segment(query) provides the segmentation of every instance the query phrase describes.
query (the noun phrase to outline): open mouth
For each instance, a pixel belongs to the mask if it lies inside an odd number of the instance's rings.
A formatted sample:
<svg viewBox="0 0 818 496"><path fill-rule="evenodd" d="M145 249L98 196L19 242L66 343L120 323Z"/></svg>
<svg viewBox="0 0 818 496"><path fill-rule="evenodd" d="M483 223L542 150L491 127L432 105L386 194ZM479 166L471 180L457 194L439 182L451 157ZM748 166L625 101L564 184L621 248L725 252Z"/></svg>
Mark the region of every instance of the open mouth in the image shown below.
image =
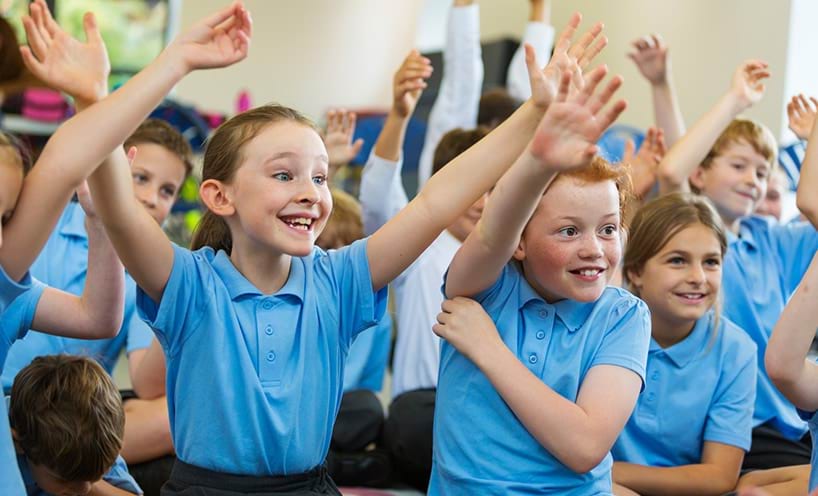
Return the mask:
<svg viewBox="0 0 818 496"><path fill-rule="evenodd" d="M295 230L303 232L308 232L312 231L314 219L306 217L288 216L290 217L281 217L280 219L289 227Z"/></svg>
<svg viewBox="0 0 818 496"><path fill-rule="evenodd" d="M569 272L573 275L581 280L589 282L593 282L600 278L605 271L605 269L599 268L582 268L580 269L570 270Z"/></svg>
<svg viewBox="0 0 818 496"><path fill-rule="evenodd" d="M707 294L699 292L686 292L682 293L673 293L678 297L685 303L692 304L698 304L704 302L707 296Z"/></svg>

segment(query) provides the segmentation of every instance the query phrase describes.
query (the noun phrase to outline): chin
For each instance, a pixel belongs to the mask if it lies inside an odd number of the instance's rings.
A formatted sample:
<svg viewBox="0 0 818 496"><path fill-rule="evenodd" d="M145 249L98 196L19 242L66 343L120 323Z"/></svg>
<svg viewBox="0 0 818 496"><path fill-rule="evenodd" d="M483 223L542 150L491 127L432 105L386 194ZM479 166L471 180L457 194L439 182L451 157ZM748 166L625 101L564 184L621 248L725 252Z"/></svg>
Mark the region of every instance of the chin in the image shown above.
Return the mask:
<svg viewBox="0 0 818 496"><path fill-rule="evenodd" d="M606 286L605 284L599 284L598 286L583 288L578 288L568 291L567 298L578 302L587 303L593 302L599 299L604 291Z"/></svg>

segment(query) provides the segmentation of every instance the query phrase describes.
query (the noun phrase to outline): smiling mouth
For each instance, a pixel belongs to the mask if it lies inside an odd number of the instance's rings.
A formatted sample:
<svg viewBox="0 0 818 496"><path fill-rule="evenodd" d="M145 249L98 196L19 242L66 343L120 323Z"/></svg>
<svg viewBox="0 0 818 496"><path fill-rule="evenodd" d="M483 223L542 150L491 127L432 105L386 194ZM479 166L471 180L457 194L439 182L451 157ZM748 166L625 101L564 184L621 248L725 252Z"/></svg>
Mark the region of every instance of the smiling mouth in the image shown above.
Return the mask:
<svg viewBox="0 0 818 496"><path fill-rule="evenodd" d="M314 219L306 217L281 217L280 219L292 229L304 232L309 232L313 230Z"/></svg>
<svg viewBox="0 0 818 496"><path fill-rule="evenodd" d="M571 274L584 281L594 281L598 279L605 271L605 269L599 268L583 268L569 271Z"/></svg>
<svg viewBox="0 0 818 496"><path fill-rule="evenodd" d="M686 292L684 293L674 293L674 295L678 297L687 303L696 304L705 301L707 294L699 292Z"/></svg>

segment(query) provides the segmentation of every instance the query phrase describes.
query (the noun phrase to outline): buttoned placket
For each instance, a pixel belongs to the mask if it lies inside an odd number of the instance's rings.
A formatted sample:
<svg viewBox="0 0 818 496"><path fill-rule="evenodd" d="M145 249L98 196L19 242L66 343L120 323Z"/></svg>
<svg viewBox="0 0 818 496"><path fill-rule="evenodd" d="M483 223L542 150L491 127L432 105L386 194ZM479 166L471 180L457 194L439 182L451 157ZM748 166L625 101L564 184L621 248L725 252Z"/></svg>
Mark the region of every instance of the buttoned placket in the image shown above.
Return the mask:
<svg viewBox="0 0 818 496"><path fill-rule="evenodd" d="M539 303L532 311L526 312L526 330L521 353L521 358L530 371L538 377L542 377L542 373L545 362L546 354L550 344L554 319L554 311Z"/></svg>
<svg viewBox="0 0 818 496"><path fill-rule="evenodd" d="M275 308L279 305L270 297L265 297L258 302L256 310L256 323L258 342L258 350L259 356L257 361L258 365L260 379L266 386L277 387L281 385L281 360L278 359L278 341L275 330L274 323Z"/></svg>

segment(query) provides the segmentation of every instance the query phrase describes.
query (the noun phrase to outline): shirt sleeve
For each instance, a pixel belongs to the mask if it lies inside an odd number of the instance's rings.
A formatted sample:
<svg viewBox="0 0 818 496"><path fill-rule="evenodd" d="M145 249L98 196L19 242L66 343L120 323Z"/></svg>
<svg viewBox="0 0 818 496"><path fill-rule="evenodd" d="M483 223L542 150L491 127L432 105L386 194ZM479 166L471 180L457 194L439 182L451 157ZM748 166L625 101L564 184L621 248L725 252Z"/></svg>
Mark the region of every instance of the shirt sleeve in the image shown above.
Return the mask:
<svg viewBox="0 0 818 496"><path fill-rule="evenodd" d="M108 472L103 477L104 481L119 489L138 495L142 495L143 492L135 480L129 473L124 460L121 456L118 456L114 464Z"/></svg>
<svg viewBox="0 0 818 496"><path fill-rule="evenodd" d="M340 326L342 341L347 349L357 334L379 322L383 317L386 307L388 293L387 286L377 292L373 291L371 274L367 254L367 243L369 238L363 238L344 248L328 252L325 258L329 260L332 276L335 286L333 293L341 296L338 301L339 306Z"/></svg>
<svg viewBox="0 0 818 496"><path fill-rule="evenodd" d="M35 315L37 306L44 291L47 286L36 279L31 279L29 288L20 294L8 305L3 313L0 322L0 329L2 329L2 338L5 342L6 346L9 347L17 340L23 338L31 327L33 319Z"/></svg>
<svg viewBox="0 0 818 496"><path fill-rule="evenodd" d="M722 376L719 381L714 397L713 403L709 409L703 437L704 441L717 442L737 447L749 452L752 437L753 419L757 378L757 364L756 349L753 343L748 343L742 354L729 362L727 367L722 367Z"/></svg>
<svg viewBox="0 0 818 496"><path fill-rule="evenodd" d="M650 313L645 303L632 296L628 296L615 304L612 309L606 333L598 350L591 363L591 367L599 365L613 365L625 368L638 374L644 384L645 375L650 338Z"/></svg>
<svg viewBox="0 0 818 496"><path fill-rule="evenodd" d="M772 226L772 231L774 247L778 250L778 254L783 271L783 275L787 293L794 293L818 248L818 231L808 222L794 222L794 223Z"/></svg>
<svg viewBox="0 0 818 496"><path fill-rule="evenodd" d="M124 333L127 353L148 348L153 338L153 332L149 326L140 318L136 308L136 286L134 281L128 276L126 282L125 309L123 317L123 324L119 333Z"/></svg>
<svg viewBox="0 0 818 496"><path fill-rule="evenodd" d="M529 22L526 28L524 36L509 65L507 76L507 86L509 94L514 98L520 100L526 100L531 97L531 88L525 61L524 44L528 43L534 48L538 66L543 67L550 59L554 41L554 28L550 25L540 22Z"/></svg>
<svg viewBox="0 0 818 496"><path fill-rule="evenodd" d="M205 308L215 291L213 276L208 263L204 258L203 250L192 252L173 243L174 257L173 266L160 302L154 302L141 288L137 288L137 308L139 315L154 331L156 336L169 356L174 356L189 335L197 329L199 323L206 313Z"/></svg>
<svg viewBox="0 0 818 496"><path fill-rule="evenodd" d="M392 161L376 156L373 148L362 173L359 197L361 204L363 225L365 235L369 236L385 224L408 204L408 199L402 183L401 175L402 165L402 157L397 161Z"/></svg>
<svg viewBox="0 0 818 496"><path fill-rule="evenodd" d="M443 135L456 128L473 129L476 125L484 72L480 39L479 5L453 7L450 11L447 27L446 43L443 53L443 72L438 94L430 112L424 144L419 163L418 176L418 183L421 188L431 175L435 150Z"/></svg>
<svg viewBox="0 0 818 496"><path fill-rule="evenodd" d="M28 271L19 282L12 279L5 271L1 265L0 267L0 314L4 313L9 304L20 295L29 289L32 283L32 279Z"/></svg>

